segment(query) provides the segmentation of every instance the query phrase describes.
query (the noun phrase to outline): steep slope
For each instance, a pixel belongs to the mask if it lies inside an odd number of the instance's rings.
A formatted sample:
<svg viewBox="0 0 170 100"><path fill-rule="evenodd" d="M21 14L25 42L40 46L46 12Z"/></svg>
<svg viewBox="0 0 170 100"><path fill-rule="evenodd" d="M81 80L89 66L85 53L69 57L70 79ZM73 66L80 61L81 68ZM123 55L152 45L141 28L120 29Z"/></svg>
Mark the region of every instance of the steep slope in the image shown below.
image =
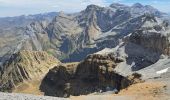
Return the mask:
<svg viewBox="0 0 170 100"><path fill-rule="evenodd" d="M61 97L68 97L71 95L76 96L83 95L87 95L91 93L98 92L112 91L112 93L116 93L120 90L125 88L130 85L139 82L141 82L140 77L140 75L136 74L125 76L119 75L119 73L114 72L114 70L118 63L122 62L122 60L121 59L115 58L111 55L105 55L96 54L92 55L89 55L86 59L79 63L73 63L65 65L60 65L55 67L49 71L49 72L43 80L41 84L40 88L45 94L46 95Z"/></svg>
<svg viewBox="0 0 170 100"><path fill-rule="evenodd" d="M47 49L41 46L43 50L47 51L53 54L53 55L66 62L79 61L86 57L86 55L99 51L107 47L114 47L119 44L118 43L121 38L131 33L142 26L142 20L140 16L146 13L152 14L155 16L161 17L163 14L156 9L149 6L144 6L140 4L139 8L139 4L135 4L131 7L119 4L113 4L109 7L102 7L94 5L90 5L84 10L79 13L71 14L65 14L62 12L55 18L46 27L39 29L42 31L37 31L34 27L34 31L30 31L30 33L34 33L37 37L38 39L39 34L45 33L44 34L48 35L47 44L41 44L39 45L44 45L44 46L49 48ZM138 8L139 10L132 11L135 9ZM34 25L38 27L38 23ZM157 14L158 12L159 16Z"/></svg>
<svg viewBox="0 0 170 100"><path fill-rule="evenodd" d="M23 82L25 81L37 79L40 80L43 78L50 68L52 68L56 65L60 63L57 59L52 56L48 55L46 52L32 51L21 51L17 53L12 55L10 59L4 63L2 69L1 67L0 78L0 90L3 91L9 91L16 87L17 87L18 84Z"/></svg>
<svg viewBox="0 0 170 100"><path fill-rule="evenodd" d="M15 41L9 41L15 43L14 45L4 45L0 48L3 52L0 57L4 59L4 54L7 59L15 50L16 52L21 49L24 50L33 50L46 51L51 54L52 54L56 57L65 62L79 61L86 57L87 55L101 50L105 48L112 48L118 45L121 38L131 33L137 29L142 25L141 21L140 16L146 13L149 13L161 18L165 14L150 6L146 6L139 4L135 4L132 6L128 6L120 4L113 4L108 7L102 7L94 5L90 5L84 10L78 13L70 14L66 14L62 12L58 13L55 18L49 17L40 17L40 20L36 20L25 28L22 28L22 32L17 35L23 39ZM11 30L16 30L15 28Z"/></svg>
<svg viewBox="0 0 170 100"><path fill-rule="evenodd" d="M144 68L149 66L155 63L161 59L163 59L169 56L169 30L170 28L168 22L164 21L161 20L161 19L150 14L145 14L141 16L135 19L139 19L133 22L135 23L136 22L140 23L134 26L137 26L136 30L132 31L129 35L122 36L122 40L120 40L117 46L113 48L106 48L96 54L101 54L103 53L108 54L112 53L113 55L122 59L124 59L124 62L119 64L116 68L115 70L123 74L129 74L130 72L137 71ZM128 25L126 24L122 25L124 26ZM132 22L132 20L129 21Z"/></svg>
<svg viewBox="0 0 170 100"><path fill-rule="evenodd" d="M57 13L53 12L49 13L33 15L24 16L8 17L0 18L0 52L0 64L10 57L12 54L17 52L22 49L22 46L26 45L22 42L26 42L28 38L30 38L29 40L33 38L35 38L35 36L31 34L26 34L27 29L26 26L32 23L37 21L39 22L44 21L48 23L49 22L56 16L57 16ZM34 44L32 43L30 44L28 44L27 47L31 46L29 45L33 45L33 47L35 47ZM36 47L38 48L39 47L40 49L40 46ZM39 45L38 43L36 46ZM27 49L28 50L31 48Z"/></svg>
<svg viewBox="0 0 170 100"><path fill-rule="evenodd" d="M10 57L11 54L16 53L16 50L20 48L17 47L20 47L20 42L22 42L23 34L25 30L23 29L25 28L20 28L10 29L10 28L8 29L0 30L0 52L1 50L0 55L0 63L3 62Z"/></svg>

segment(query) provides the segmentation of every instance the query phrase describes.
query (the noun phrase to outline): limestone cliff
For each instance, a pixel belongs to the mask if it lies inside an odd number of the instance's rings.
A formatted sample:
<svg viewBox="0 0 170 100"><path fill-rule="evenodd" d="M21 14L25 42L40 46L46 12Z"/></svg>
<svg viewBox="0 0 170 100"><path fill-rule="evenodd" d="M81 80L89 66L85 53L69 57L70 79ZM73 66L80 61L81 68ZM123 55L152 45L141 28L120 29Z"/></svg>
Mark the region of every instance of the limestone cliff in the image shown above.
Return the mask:
<svg viewBox="0 0 170 100"><path fill-rule="evenodd" d="M148 49L153 50L151 51L159 53L161 54L170 55L170 49L169 34L169 30L170 28L168 22L164 21L160 21L157 17L154 16L149 14L146 14L140 17L144 18L143 19L143 24L140 28L133 32L131 36L130 37L130 42L134 43Z"/></svg>
<svg viewBox="0 0 170 100"><path fill-rule="evenodd" d="M129 78L124 76L120 75L114 71L114 69L118 63L122 62L122 60L114 57L110 55L103 55L95 54L93 55L89 55L86 59L79 63L73 64L61 65L57 66L49 71L49 72L43 80L41 85L40 88L45 94L46 95L62 97L67 97L70 95L78 96L79 95L86 95L95 92L99 92L110 91L117 92L121 89L125 88L131 84L135 83L136 81L136 77Z"/></svg>

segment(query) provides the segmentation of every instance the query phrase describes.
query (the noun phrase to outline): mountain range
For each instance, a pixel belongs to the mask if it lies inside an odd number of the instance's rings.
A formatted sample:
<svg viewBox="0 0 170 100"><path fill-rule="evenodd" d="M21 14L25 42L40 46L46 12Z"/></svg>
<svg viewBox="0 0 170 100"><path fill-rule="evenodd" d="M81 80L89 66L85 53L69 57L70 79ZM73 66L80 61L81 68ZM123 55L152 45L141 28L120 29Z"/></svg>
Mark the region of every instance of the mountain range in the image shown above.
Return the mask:
<svg viewBox="0 0 170 100"><path fill-rule="evenodd" d="M106 90L107 87L115 88L119 91L135 83L142 82L141 75L144 80L158 77L162 77L164 82L165 76L169 78L169 71L170 41L170 24L168 15L149 5L144 5L137 3L131 6L115 3L114 3L107 7L102 7L95 5L90 5L84 10L77 13L69 14L62 12L54 12L43 14L24 16L0 18L0 58L1 66L0 73L1 77L0 82L8 85L4 87L16 87L21 82L31 80L36 76L41 80L40 90L47 95L53 96L66 97L70 94L75 96L79 95L92 93L98 90ZM161 69L168 69L164 74L158 74ZM0 89L2 91L9 89L4 88ZM39 75L39 74L43 74L43 78ZM69 62L78 62L76 63L67 63ZM68 87L71 88L68 92Z"/></svg>
<svg viewBox="0 0 170 100"><path fill-rule="evenodd" d="M163 17L165 14L152 7L148 5L144 6L138 3L131 6L128 6L120 4L115 3L107 7L101 7L94 5L90 5L84 10L78 13L70 14L66 14L62 12L56 13L39 14L35 15L14 17L8 18L0 18L1 25L1 44L0 48L1 52L0 54L1 62L5 58L9 58L9 56L15 52L19 51L20 49L25 50L31 50L46 51L51 54L63 61L66 62L79 61L83 59L87 55L98 51L103 49L107 47L112 47L116 46L119 38L132 32L137 29L141 26L140 20L138 17L144 15L142 14L148 13L152 14L157 17Z"/></svg>

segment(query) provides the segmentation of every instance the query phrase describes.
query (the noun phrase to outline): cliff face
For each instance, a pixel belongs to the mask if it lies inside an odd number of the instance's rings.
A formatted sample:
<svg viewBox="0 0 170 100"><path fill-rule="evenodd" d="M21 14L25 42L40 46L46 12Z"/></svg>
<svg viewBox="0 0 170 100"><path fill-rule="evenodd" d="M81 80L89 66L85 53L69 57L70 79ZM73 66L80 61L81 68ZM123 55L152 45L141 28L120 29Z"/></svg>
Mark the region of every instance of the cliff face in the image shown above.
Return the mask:
<svg viewBox="0 0 170 100"><path fill-rule="evenodd" d="M161 59L163 59L167 57L165 56L169 56L169 43L170 43L169 39L170 33L169 29L170 29L169 25L167 21L162 21L161 19L150 14L145 14L143 15L138 17L136 21L133 19L128 22L134 22L134 26L138 26L138 28L137 28L129 34L124 36L123 37L120 41L117 46L111 49L104 50L105 52L110 51L110 53L112 53L117 57L121 57L119 58L125 59L123 64L116 68L117 71L118 69L120 73L124 73L128 74L130 72L137 71L144 68L149 66L155 63ZM128 24L124 26L130 26L130 24ZM135 24L137 22L140 24ZM127 66L129 67L124 67Z"/></svg>
<svg viewBox="0 0 170 100"><path fill-rule="evenodd" d="M153 50L155 52L162 53L166 55L169 55L169 26L168 22L164 21L160 21L157 17L154 16L149 14L146 14L140 17L144 18L143 19L143 23L142 25L138 30L134 31L130 37L130 42L137 44L145 48L147 48Z"/></svg>
<svg viewBox="0 0 170 100"><path fill-rule="evenodd" d="M3 68L1 70L1 75L0 80L1 86L0 90L3 91L10 90L14 87L15 87L20 83L24 81L37 79L41 80L43 78L50 68L52 68L56 65L60 63L60 61L59 61L52 56L48 55L46 52L32 51L21 51L17 53L12 55L10 59L3 64Z"/></svg>
<svg viewBox="0 0 170 100"><path fill-rule="evenodd" d="M88 80L89 78L89 82L93 80L99 80L100 82L104 82L110 81L110 82L107 82L110 84L111 80L112 76L114 73L114 68L116 67L117 63L122 62L122 60L118 59L117 59L111 55L107 56L106 54L106 56L95 54L93 55L89 55L84 61L79 64L76 72L76 76L83 80Z"/></svg>
<svg viewBox="0 0 170 100"><path fill-rule="evenodd" d="M128 78L130 77L125 77L120 75L114 71L114 69L118 63L122 62L122 60L114 57L110 55L103 55L96 54L92 55L89 55L86 59L81 62L77 64L73 64L61 65L57 66L49 71L49 72L43 80L41 85L40 88L45 94L45 95L49 95L61 97L67 97L70 95L78 96L79 95L84 95L89 94L94 92L98 92L102 91L102 92L106 91L110 91L117 92L121 89L125 88L131 84L135 83L136 81L136 77L131 77L131 79Z"/></svg>

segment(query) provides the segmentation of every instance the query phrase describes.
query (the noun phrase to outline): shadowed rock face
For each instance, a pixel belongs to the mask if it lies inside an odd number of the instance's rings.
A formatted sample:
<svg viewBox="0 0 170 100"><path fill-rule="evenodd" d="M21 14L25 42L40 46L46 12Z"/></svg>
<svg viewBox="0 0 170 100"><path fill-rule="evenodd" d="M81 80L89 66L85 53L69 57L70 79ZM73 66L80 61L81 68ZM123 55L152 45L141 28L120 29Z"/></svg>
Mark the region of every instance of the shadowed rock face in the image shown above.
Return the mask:
<svg viewBox="0 0 170 100"><path fill-rule="evenodd" d="M163 21L160 23L158 19L154 16L149 14L146 14L140 17L144 18L143 19L143 24L140 28L133 32L131 36L130 37L130 42L137 44L145 48L147 48L153 50L155 52L162 53L166 55L169 55L169 27L168 22L164 21Z"/></svg>
<svg viewBox="0 0 170 100"><path fill-rule="evenodd" d="M79 95L84 95L95 92L104 91L112 91L115 89L119 90L125 88L136 81L132 77L131 80L126 77L120 75L115 72L114 71L115 66L116 68L117 63L122 62L122 60L114 58L114 57L110 55L107 56L103 55L95 54L93 55L89 55L85 60L78 64L65 65L61 65L54 67L56 68L51 69L42 82L40 89L44 92L45 92L45 95L56 96L62 97L66 97L70 95L78 96Z"/></svg>
<svg viewBox="0 0 170 100"><path fill-rule="evenodd" d="M160 55L165 55L169 56L170 49L169 32L169 26L167 22L166 21L162 21L158 20L158 18L153 16L149 14L144 14L146 15L141 16L143 20L143 25L138 29L131 34L129 38L129 43L125 46L127 54L128 52L129 57L133 58L133 56L136 55L135 62L138 63L137 67L139 68L135 69L138 70L142 68L146 67L155 63L160 59ZM139 47L136 47L136 49L139 52L141 52L141 54L136 53L133 55L128 49L128 46L129 48L131 44L135 44L133 48L137 45L145 49L144 51L141 49L137 49ZM142 55L142 51L143 52L147 53L148 51L148 54L146 55L143 53ZM134 51L136 51L135 50L131 50ZM143 61L141 60L142 58L143 60ZM142 67L139 67L140 65ZM136 60L139 59L138 61ZM144 54L145 56L143 56Z"/></svg>
<svg viewBox="0 0 170 100"><path fill-rule="evenodd" d="M167 36L164 36L159 33L154 32L150 32L146 35L145 33L148 31L143 30L145 31L141 30L138 30L136 34L135 32L130 38L131 38L131 42L138 44L155 52L162 54L169 55L169 41Z"/></svg>
<svg viewBox="0 0 170 100"><path fill-rule="evenodd" d="M169 56L169 42L170 44L169 37L170 39L169 30L170 28L168 22L164 21L163 21L157 17L154 16L150 14L145 14L143 15L138 17L138 18L130 20L130 24L124 25L127 27L135 26L136 27L135 30L132 31L132 33L127 35L123 36L122 41L120 41L116 47L114 47L111 49L113 54L124 59L126 59L125 63L129 66L131 67L127 68L126 72L137 71L144 68L149 66L155 63L159 60L160 60L163 55L168 56ZM122 68L124 67L121 67L122 71L125 68L126 70L126 67ZM138 24L135 23L137 22ZM128 70L130 69L131 71Z"/></svg>
<svg viewBox="0 0 170 100"><path fill-rule="evenodd" d="M30 80L37 79L41 80L46 74L50 68L52 68L56 65L60 63L57 59L52 56L47 54L46 52L32 51L21 51L17 53L12 55L10 59L3 64L3 68L1 68L0 73L0 91L9 91L16 87L18 84L23 82L24 81Z"/></svg>
<svg viewBox="0 0 170 100"><path fill-rule="evenodd" d="M169 55L169 26L168 22L164 21L159 22L159 20L155 16L148 14L144 14L146 15L140 16L142 17L144 21L143 20L143 24L140 28L133 32L131 36L130 37L130 42L134 43L148 49L153 50L151 51L156 52L162 54Z"/></svg>

